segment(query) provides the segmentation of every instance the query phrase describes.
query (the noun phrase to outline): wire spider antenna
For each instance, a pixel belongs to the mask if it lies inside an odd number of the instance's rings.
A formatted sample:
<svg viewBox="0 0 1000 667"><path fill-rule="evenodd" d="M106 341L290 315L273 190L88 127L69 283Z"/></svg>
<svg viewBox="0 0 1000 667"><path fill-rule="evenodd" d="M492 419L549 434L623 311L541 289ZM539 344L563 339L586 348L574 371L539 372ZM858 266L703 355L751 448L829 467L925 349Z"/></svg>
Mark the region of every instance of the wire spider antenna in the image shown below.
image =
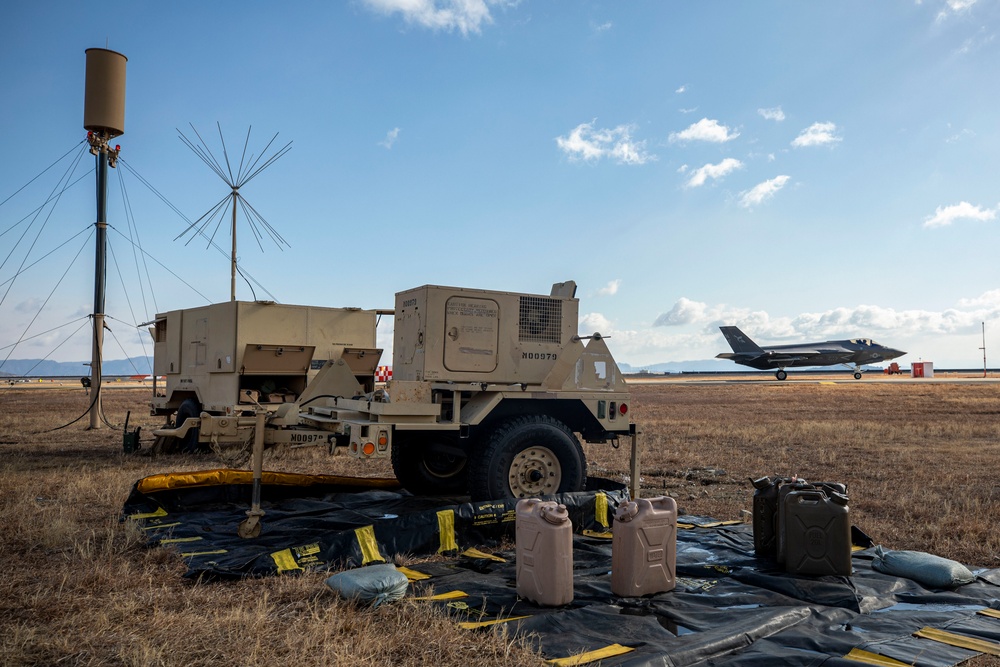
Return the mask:
<svg viewBox="0 0 1000 667"><path fill-rule="evenodd" d="M258 154L248 153L252 128L248 128L238 163L231 159L220 125L216 123L221 147L221 161L216 155L196 128L191 124L192 139L178 129L179 138L190 149L230 188L230 192L204 214L188 226L175 240L190 234L192 240L196 235L206 238L211 245L227 214L231 210L231 223L230 228L232 239L231 266L231 300L236 301L237 249L237 212L241 209L259 248L263 251L262 239L268 238L280 249L291 246L278 232L246 199L241 193L241 188L291 150L292 141L279 148L274 148L278 133L273 136Z"/></svg>

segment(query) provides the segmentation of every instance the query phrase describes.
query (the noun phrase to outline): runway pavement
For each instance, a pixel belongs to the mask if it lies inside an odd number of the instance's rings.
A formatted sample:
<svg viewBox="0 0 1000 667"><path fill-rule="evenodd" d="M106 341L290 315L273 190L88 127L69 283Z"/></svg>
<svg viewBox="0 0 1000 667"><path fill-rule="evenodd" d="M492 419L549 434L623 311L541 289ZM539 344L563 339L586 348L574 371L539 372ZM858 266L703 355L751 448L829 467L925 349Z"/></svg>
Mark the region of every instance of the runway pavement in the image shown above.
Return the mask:
<svg viewBox="0 0 1000 667"><path fill-rule="evenodd" d="M802 372L788 371L788 378L783 381L777 380L772 372L740 372L728 374L710 373L648 374L629 374L625 376L626 382L633 385L648 384L738 384L742 383L784 385L805 383L812 384L834 383L839 384L913 384L936 383L1000 383L1000 373L990 371L984 376L982 371L935 371L934 377L915 378L908 375L889 375L874 372L864 373L861 380L855 380L851 372Z"/></svg>

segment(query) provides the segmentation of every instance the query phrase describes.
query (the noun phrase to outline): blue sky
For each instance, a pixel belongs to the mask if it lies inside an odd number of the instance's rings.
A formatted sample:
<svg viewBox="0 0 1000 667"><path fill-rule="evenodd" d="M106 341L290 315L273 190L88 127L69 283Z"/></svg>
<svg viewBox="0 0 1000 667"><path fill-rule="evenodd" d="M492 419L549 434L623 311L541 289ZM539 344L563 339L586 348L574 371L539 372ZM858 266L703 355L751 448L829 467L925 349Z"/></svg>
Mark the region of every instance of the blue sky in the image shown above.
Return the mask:
<svg viewBox="0 0 1000 667"><path fill-rule="evenodd" d="M900 361L931 360L939 366L981 367L982 322L988 349L1000 351L1000 279L997 271L1000 153L998 3L987 0L796 2L354 0L345 2L243 3L19 2L7 9L0 31L0 111L8 151L0 172L0 257L0 358L90 359L88 331L70 335L93 309L94 158L81 152L86 48L106 47L128 56L125 132L118 140L126 164L111 172L108 221L112 228L106 311L114 334L106 343L105 358L152 352L133 326L163 311L229 299L229 259L201 238L178 237L189 224L143 185L136 173L192 221L228 194L228 188L178 137L196 139L192 125L221 159L218 124L235 163L251 128L248 151L258 156L276 133L269 154L291 141L291 150L244 187L241 193L289 244L256 243L242 213L238 225L241 264L278 302L391 309L395 292L428 283L546 294L554 281L578 282L582 333L602 332L619 361L635 366L707 358L728 350L717 326L734 323L763 344L864 336L910 353ZM82 177L55 205L32 214L64 181ZM225 220L214 238L223 249L230 244ZM151 258L144 265L133 252L135 237ZM382 326L380 343L391 347L391 327ZM255 297L241 281L239 299Z"/></svg>

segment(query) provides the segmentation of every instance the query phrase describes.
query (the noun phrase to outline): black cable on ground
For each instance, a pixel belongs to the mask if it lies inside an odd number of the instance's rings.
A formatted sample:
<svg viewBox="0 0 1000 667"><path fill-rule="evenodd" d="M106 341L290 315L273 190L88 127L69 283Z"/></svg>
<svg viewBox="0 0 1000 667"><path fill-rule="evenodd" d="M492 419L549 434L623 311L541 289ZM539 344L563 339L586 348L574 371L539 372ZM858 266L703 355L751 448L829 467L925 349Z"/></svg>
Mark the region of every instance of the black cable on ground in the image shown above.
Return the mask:
<svg viewBox="0 0 1000 667"><path fill-rule="evenodd" d="M91 387L91 401L86 411L75 419L61 426L46 430L34 433L35 435L53 432L65 428L74 424L87 415L93 410L94 406L98 401L101 394L100 385L97 387ZM94 326L96 326L96 318L90 316ZM98 363L101 364L100 354L100 350L98 353L99 356Z"/></svg>

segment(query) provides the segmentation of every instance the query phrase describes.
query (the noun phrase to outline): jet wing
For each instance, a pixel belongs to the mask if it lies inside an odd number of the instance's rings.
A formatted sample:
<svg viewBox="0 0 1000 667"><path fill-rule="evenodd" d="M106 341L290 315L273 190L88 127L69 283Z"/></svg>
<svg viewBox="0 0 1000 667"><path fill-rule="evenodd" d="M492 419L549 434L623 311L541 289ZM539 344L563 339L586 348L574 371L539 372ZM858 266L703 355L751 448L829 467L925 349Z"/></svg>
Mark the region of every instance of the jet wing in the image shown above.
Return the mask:
<svg viewBox="0 0 1000 667"><path fill-rule="evenodd" d="M715 358L731 360L741 364L752 365L759 363L782 363L808 359L809 357L770 353L757 354L753 353L719 353Z"/></svg>
<svg viewBox="0 0 1000 667"><path fill-rule="evenodd" d="M775 353L768 353L759 357L760 358L775 362L786 362L803 361L812 358L813 353L799 354L794 355ZM813 354L819 354L817 351Z"/></svg>

